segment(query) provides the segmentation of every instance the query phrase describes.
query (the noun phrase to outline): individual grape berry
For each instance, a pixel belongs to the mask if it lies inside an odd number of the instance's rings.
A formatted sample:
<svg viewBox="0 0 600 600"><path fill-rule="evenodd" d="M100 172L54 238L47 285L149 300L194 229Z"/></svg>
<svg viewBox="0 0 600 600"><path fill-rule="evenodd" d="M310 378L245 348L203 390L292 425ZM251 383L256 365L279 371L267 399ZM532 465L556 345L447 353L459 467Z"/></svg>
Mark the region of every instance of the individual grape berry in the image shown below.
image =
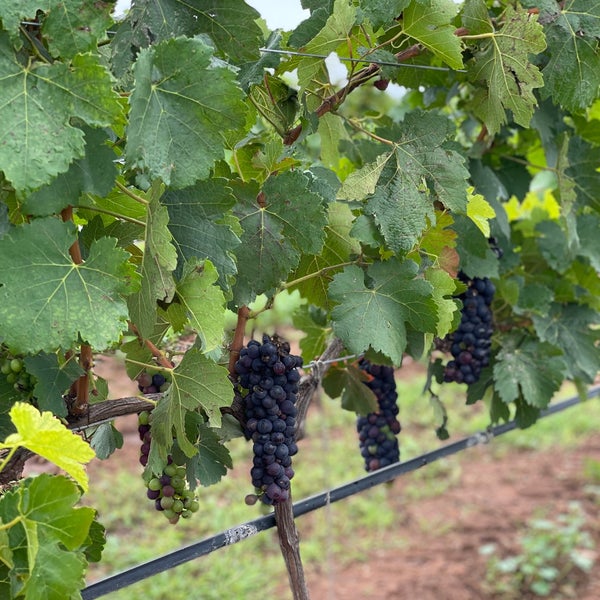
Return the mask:
<svg viewBox="0 0 600 600"><path fill-rule="evenodd" d="M463 304L461 311L461 321L456 331L447 338L453 359L448 362L444 369L444 382L464 383L470 385L478 381L483 368L490 363L491 339L493 332L493 316L491 308L495 292L495 285L487 278L469 278L461 272L458 277L468 286L465 292L459 296Z"/></svg>
<svg viewBox="0 0 600 600"><path fill-rule="evenodd" d="M249 391L244 399L245 433L247 439L252 440L254 457L251 472L252 483L257 489L257 494L251 494L245 498L248 504L258 498L267 505L271 505L286 501L290 495L290 480L295 472L290 468L292 456L298 451L295 441L295 425L297 384L300 378L298 368L302 366L302 359L290 353L289 344L264 334L262 341L252 340L241 349L239 358L234 365L240 387Z"/></svg>
<svg viewBox="0 0 600 600"><path fill-rule="evenodd" d="M142 371L136 378L139 391L145 394L152 394L166 391L170 383L166 379L164 373L156 373L152 374L146 371Z"/></svg>
<svg viewBox="0 0 600 600"><path fill-rule="evenodd" d="M370 472L399 461L399 448L397 436L402 427L396 417L398 413L396 386L393 367L374 364L364 358L359 361L359 367L369 375L370 379L364 382L373 392L377 398L378 406L378 411L357 418L357 429L361 454L365 461L365 469Z"/></svg>

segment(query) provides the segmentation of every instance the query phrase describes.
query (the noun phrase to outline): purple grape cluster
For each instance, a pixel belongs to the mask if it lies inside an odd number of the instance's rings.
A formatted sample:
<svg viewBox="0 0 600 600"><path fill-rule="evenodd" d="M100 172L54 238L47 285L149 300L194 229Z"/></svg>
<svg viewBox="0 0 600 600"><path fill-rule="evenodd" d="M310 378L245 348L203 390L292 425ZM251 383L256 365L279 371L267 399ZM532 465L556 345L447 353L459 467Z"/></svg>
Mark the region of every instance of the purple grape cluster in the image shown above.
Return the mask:
<svg viewBox="0 0 600 600"><path fill-rule="evenodd" d="M357 420L357 428L361 453L365 461L365 469L370 472L389 465L399 461L399 446L397 436L401 429L401 425L397 419L398 411L396 386L393 368L389 366L373 364L364 358L359 361L359 367L371 377L365 383L373 392L377 398L378 404L378 411L364 416L359 416Z"/></svg>
<svg viewBox="0 0 600 600"><path fill-rule="evenodd" d="M295 439L295 431L297 410L295 405L300 375L297 367L302 367L302 358L291 354L289 344L264 335L261 343L253 339L241 349L239 358L235 364L239 385L249 391L244 398L245 428L245 436L253 441L253 466L251 470L251 480L263 503L271 505L286 501L290 493L290 481L294 474L292 467L292 457L298 450Z"/></svg>
<svg viewBox="0 0 600 600"><path fill-rule="evenodd" d="M137 376L136 380L138 384L138 389L144 394L151 394L165 391L169 384L166 380L165 376L161 373L157 373L151 374L147 371L143 371Z"/></svg>
<svg viewBox="0 0 600 600"><path fill-rule="evenodd" d="M156 509L164 514L171 524L176 524L181 518L189 518L200 509L194 492L186 488L186 467L174 464L173 458L169 455L167 459L167 464L160 475L153 474L147 482L147 498L153 501ZM141 449L140 462L144 467L147 465L151 442L151 414L145 411L138 415L138 427L139 437L142 442Z"/></svg>
<svg viewBox="0 0 600 600"><path fill-rule="evenodd" d="M470 279L462 274L458 276L468 285L467 290L459 296L463 304L461 311L461 321L457 330L449 336L450 349L453 359L448 362L444 370L444 381L471 384L478 381L483 367L489 365L491 345L491 337L493 333L493 317L491 306L495 292L495 285L487 278L476 278Z"/></svg>

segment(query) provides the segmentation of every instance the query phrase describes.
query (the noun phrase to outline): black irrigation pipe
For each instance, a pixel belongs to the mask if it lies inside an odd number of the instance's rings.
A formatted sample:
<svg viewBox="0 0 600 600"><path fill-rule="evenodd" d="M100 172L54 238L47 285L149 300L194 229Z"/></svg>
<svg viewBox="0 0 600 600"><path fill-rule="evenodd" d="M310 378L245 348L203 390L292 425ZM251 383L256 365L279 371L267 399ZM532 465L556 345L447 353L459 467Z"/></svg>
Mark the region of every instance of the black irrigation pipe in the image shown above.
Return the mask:
<svg viewBox="0 0 600 600"><path fill-rule="evenodd" d="M265 530L275 527L275 514L271 513L240 525L142 564L136 566L89 585L81 593L83 600L92 600L150 577L212 552L220 548L231 545ZM399 476L416 470L442 458L481 444L488 443L493 439L517 428L515 420L490 428L407 461L390 465L351 482L296 502L293 507L294 517L300 516L378 485L392 480ZM546 417L581 403L581 397L577 396L552 405L541 413L540 418ZM587 396L588 400L600 395L600 386L589 389Z"/></svg>

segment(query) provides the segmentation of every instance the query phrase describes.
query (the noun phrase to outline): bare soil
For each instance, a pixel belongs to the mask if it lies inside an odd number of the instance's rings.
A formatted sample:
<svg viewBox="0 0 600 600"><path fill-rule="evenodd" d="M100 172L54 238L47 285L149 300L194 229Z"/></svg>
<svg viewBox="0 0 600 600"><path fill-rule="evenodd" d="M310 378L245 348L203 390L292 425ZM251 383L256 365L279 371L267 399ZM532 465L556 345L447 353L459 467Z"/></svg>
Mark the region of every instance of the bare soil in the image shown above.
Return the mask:
<svg viewBox="0 0 600 600"><path fill-rule="evenodd" d="M468 459L462 459L459 480L441 495L416 501L407 501L402 495L411 475L397 479L392 485L393 492L389 496L398 507L398 520L394 525L409 542L405 548L376 547L371 549L363 561L340 566L333 564L307 570L306 575L312 600L356 600L361 599L414 600L480 600L496 598L485 585L486 559L478 552L483 545L495 543L501 556L519 553L518 534L526 522L543 510L549 515L566 512L569 502L578 501L587 515L587 526L600 550L600 495L593 493L584 474L584 462L590 458L600 461L600 432L583 440L577 448L553 451L512 451L500 458L493 456L490 447L470 448ZM550 598L571 597L586 600L600 600L600 568L596 567L589 575L575 573L561 596L555 594ZM96 363L96 370L108 379L112 397L123 397L135 393L135 387L116 362L104 359ZM135 465L138 449L135 416L122 418L118 428L125 434L125 444L118 463ZM539 598L521 594L515 598ZM282 590L282 598L290 592ZM355 534L360 539L360 529Z"/></svg>

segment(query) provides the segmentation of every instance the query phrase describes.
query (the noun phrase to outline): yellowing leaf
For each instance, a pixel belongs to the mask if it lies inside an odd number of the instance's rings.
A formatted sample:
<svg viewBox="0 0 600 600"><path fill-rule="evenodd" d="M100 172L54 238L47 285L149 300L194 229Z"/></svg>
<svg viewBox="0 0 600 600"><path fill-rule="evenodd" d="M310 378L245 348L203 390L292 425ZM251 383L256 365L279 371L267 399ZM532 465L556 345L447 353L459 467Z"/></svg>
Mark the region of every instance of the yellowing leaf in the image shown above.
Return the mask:
<svg viewBox="0 0 600 600"><path fill-rule="evenodd" d="M46 411L41 413L34 407L26 403L17 402L10 410L9 415L18 432L10 435L0 445L0 449L22 447L26 448L53 463L70 475L86 492L88 488L88 480L87 475L82 465L90 461L95 455L94 451L78 436L69 430L51 413Z"/></svg>
<svg viewBox="0 0 600 600"><path fill-rule="evenodd" d="M467 197L468 201L467 206L467 216L471 219L484 235L486 238L490 236L490 232L489 219L494 218L496 214L493 208L485 199L482 195L474 193L474 188L470 186L467 190Z"/></svg>

